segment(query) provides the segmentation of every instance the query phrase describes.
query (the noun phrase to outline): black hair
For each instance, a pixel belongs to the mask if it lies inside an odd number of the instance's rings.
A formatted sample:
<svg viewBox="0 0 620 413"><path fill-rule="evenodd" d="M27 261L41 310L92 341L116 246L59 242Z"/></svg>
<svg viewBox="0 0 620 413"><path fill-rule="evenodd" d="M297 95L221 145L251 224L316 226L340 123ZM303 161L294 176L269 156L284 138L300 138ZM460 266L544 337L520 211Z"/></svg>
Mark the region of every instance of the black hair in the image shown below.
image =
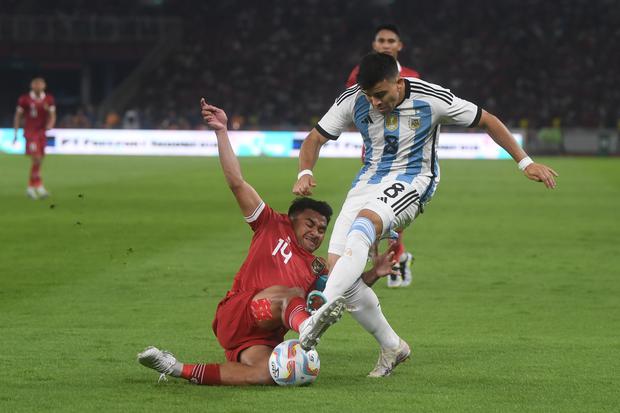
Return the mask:
<svg viewBox="0 0 620 413"><path fill-rule="evenodd" d="M314 200L314 199L306 197L299 197L294 200L291 204L288 211L288 216L292 218L296 214L305 210L308 209L314 210L325 217L328 224L330 220L333 213L331 206L327 202Z"/></svg>
<svg viewBox="0 0 620 413"><path fill-rule="evenodd" d="M360 62L359 67L359 72L357 76L357 82L363 90L368 90L383 80L396 78L399 73L397 62L391 55L373 52L364 56Z"/></svg>
<svg viewBox="0 0 620 413"><path fill-rule="evenodd" d="M375 30L373 40L381 30L386 30L390 31L394 33L400 38L400 32L397 26L393 24L384 24L377 26Z"/></svg>

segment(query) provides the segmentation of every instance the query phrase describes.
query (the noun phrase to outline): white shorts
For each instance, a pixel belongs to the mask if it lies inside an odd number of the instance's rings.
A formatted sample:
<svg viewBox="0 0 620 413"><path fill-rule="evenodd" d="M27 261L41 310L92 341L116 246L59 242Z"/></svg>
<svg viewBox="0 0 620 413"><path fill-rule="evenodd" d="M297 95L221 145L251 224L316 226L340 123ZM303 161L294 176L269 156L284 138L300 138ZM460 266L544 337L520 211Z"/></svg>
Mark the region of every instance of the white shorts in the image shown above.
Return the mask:
<svg viewBox="0 0 620 413"><path fill-rule="evenodd" d="M342 255L344 251L347 235L354 220L361 209L370 209L381 217L383 224L383 233L387 233L391 229L405 228L413 221L420 211L420 199L426 192L432 181L432 177L418 176L410 183L394 180L385 181L379 184L366 185L362 184L355 187L350 190L334 225L329 245L328 252L332 254ZM378 239L383 234L377 234Z"/></svg>

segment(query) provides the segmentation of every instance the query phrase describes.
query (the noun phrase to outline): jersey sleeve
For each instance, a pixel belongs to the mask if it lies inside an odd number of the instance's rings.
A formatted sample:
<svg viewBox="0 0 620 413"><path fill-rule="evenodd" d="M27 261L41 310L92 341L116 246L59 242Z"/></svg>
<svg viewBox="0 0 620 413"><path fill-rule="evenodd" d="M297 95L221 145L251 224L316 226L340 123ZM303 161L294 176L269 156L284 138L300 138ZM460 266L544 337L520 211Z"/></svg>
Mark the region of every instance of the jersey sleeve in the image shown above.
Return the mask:
<svg viewBox="0 0 620 413"><path fill-rule="evenodd" d="M359 85L355 85L352 87L347 89L339 96L326 114L321 119L315 127L320 134L329 139L336 140L342 132L346 130L353 121L353 112L355 100L360 89Z"/></svg>
<svg viewBox="0 0 620 413"><path fill-rule="evenodd" d="M52 95L48 95L46 96L48 107L48 111L51 112L55 112L56 108L55 100L53 96Z"/></svg>
<svg viewBox="0 0 620 413"><path fill-rule="evenodd" d="M469 127L477 127L481 114L481 108L474 104L466 100L454 96L451 103L445 106L442 115L441 123L447 125L455 125Z"/></svg>
<svg viewBox="0 0 620 413"><path fill-rule="evenodd" d="M275 211L263 201L262 201L253 212L251 215L244 217L245 221L250 225L251 229L255 232L259 230L264 227L268 223L276 218L279 214Z"/></svg>
<svg viewBox="0 0 620 413"><path fill-rule="evenodd" d="M446 125L455 125L469 127L474 127L478 124L481 114L481 109L476 105L468 101L455 96L450 90L438 85L418 79L410 78L406 80L410 82L411 92L421 95L432 103L433 112L437 115L438 123Z"/></svg>
<svg viewBox="0 0 620 413"><path fill-rule="evenodd" d="M27 110L28 106L25 96L24 97L23 95L18 98L16 110L22 113L26 110Z"/></svg>

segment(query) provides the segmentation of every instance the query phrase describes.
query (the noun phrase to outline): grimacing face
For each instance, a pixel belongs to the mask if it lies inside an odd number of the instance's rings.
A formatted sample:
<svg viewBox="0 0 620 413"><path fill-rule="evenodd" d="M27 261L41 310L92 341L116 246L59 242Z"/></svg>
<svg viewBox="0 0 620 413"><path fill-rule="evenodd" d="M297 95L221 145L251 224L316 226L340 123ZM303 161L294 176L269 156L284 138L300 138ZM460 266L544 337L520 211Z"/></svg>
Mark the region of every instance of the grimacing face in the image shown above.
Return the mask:
<svg viewBox="0 0 620 413"><path fill-rule="evenodd" d="M293 225L293 229L298 243L302 248L312 253L319 248L324 238L327 227L327 219L318 212L311 209L305 209L292 217L291 221Z"/></svg>
<svg viewBox="0 0 620 413"><path fill-rule="evenodd" d="M392 79L385 79L379 82L369 89L365 90L362 90L366 98L376 110L385 115L391 112L402 100L404 96L404 81L399 77Z"/></svg>
<svg viewBox="0 0 620 413"><path fill-rule="evenodd" d="M376 52L388 54L397 59L398 53L402 50L403 46L402 42L397 34L391 31L386 29L381 29L376 35L372 45L373 48Z"/></svg>

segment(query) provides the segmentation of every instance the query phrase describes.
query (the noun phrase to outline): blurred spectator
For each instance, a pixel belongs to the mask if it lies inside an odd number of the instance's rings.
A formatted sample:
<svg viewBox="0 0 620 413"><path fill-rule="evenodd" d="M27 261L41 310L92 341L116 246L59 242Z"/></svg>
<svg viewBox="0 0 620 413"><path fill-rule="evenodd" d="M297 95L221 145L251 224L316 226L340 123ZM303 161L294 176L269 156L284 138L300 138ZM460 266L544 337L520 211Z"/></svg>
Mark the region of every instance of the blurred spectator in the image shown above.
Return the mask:
<svg viewBox="0 0 620 413"><path fill-rule="evenodd" d="M123 129L140 129L141 127L139 115L138 111L134 109L130 109L125 112L123 119L122 125Z"/></svg>
<svg viewBox="0 0 620 413"><path fill-rule="evenodd" d="M119 128L121 123L121 120L119 116L116 112L112 111L106 115L104 124L104 128L108 129L112 129Z"/></svg>

